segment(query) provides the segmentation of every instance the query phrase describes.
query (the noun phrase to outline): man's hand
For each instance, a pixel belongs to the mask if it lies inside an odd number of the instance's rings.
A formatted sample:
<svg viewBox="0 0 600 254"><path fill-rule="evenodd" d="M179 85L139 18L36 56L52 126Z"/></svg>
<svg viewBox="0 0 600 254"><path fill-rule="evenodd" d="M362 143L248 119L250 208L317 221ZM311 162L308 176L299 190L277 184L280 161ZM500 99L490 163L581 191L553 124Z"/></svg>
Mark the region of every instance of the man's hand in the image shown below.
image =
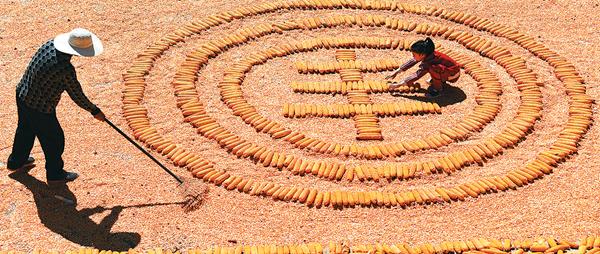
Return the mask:
<svg viewBox="0 0 600 254"><path fill-rule="evenodd" d="M94 118L98 120L103 122L104 120L105 122L105 114L104 116L103 112L101 112L97 113L95 116L94 114Z"/></svg>

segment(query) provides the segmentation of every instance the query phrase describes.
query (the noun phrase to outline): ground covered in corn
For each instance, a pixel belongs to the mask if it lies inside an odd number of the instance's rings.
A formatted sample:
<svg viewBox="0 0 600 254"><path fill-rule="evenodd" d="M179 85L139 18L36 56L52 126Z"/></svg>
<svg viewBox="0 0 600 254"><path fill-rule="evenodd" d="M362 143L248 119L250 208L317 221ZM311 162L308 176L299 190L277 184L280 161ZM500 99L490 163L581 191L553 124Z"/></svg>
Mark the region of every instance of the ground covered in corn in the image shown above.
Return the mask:
<svg viewBox="0 0 600 254"><path fill-rule="evenodd" d="M156 62L148 75L143 105L148 109L148 119L161 135L212 162L215 168L255 181L267 180L281 185L332 191L393 191L420 188L446 187L508 172L534 159L538 153L556 141L569 116L565 89L548 64L509 40L432 16L374 10L327 9L315 10L286 9L232 21L192 36L168 49ZM35 249L64 250L83 246L114 250L164 248L175 250L197 247L249 245L345 242L352 245L372 243L407 243L412 245L478 238L513 239L535 239L542 236L574 241L590 235L600 235L600 177L598 105L591 106L596 123L587 131L574 154L542 178L514 190L495 192L462 201L400 206L311 207L299 202L287 202L208 184L209 191L202 206L194 212L186 213L179 207L183 197L176 191L176 182L107 125L97 121L80 109L65 95L56 111L66 135L65 170L79 172L80 178L58 192L47 189L45 181L43 153L37 142L32 152L38 164L28 175L11 175L4 167L10 153L17 120L14 89L33 54L48 39L77 27L87 28L99 36L104 43L105 53L95 58L72 58L87 96L102 109L108 118L129 134L133 134L124 117L122 107L123 75L142 51L182 25L215 13L261 4L257 1L77 1L20 1L0 3L0 173L0 249L30 251ZM200 135L181 115L171 82L188 54L205 42L257 24L336 14L369 14L390 15L406 21L425 22L460 28L490 40L522 58L543 84L542 115L524 141L480 165L472 165L451 174L435 174L413 179L386 181L337 181L308 175L297 175L232 155L213 140ZM600 53L597 49L600 5L592 1L467 1L415 1L411 3L470 13L513 28L532 37L572 63L587 85L587 95L594 99L600 98ZM273 59L253 68L246 76L243 86L244 97L262 114L290 128L328 142L355 143L356 130L353 120L320 117L292 118L282 116L282 106L287 103L335 104L348 102L343 95L294 93L290 85L293 81L339 81L339 75L309 75L297 73L295 61L335 61L335 49L322 49ZM425 36L375 27L354 27L293 31L265 36L231 48L208 61L198 73L198 96L208 114L228 130L254 143L302 158L335 160L357 164L369 161L359 158L327 155L304 149L259 133L239 118L221 99L218 84L229 69L249 54L275 46L314 38L366 36L415 40ZM435 150L417 152L374 162L406 162L431 159L450 153L497 133L516 115L520 104L519 89L503 67L455 42L437 37L433 40L445 49L462 54L495 74L503 85L499 100L502 106L492 122L466 139ZM456 85L466 95L465 99L442 108L442 114L406 115L379 119L385 143L424 137L457 122L476 107L477 86L474 78L464 74ZM410 58L405 50L356 49L358 60L393 58L401 62ZM159 153L153 152L164 164L189 180L201 183L184 168L177 167ZM373 103L381 103L412 100L384 93L370 95ZM382 79L386 72L364 74L365 79ZM379 141L368 141L360 144L375 144Z"/></svg>

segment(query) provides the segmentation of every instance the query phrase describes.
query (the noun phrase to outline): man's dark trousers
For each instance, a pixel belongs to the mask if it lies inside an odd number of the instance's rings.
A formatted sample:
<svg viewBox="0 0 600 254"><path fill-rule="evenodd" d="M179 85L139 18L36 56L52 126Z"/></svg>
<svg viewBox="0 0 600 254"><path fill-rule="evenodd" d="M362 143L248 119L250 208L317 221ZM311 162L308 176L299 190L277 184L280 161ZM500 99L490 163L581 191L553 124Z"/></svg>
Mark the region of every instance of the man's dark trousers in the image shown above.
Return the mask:
<svg viewBox="0 0 600 254"><path fill-rule="evenodd" d="M17 98L18 118L18 125L14 139L12 151L7 163L9 168L17 168L23 165L27 160L32 149L36 136L41 145L46 161L45 167L47 180L59 180L63 179L66 173L63 168L64 164L62 157L64 150L64 133L59 123L55 112L51 113L43 113L30 108Z"/></svg>

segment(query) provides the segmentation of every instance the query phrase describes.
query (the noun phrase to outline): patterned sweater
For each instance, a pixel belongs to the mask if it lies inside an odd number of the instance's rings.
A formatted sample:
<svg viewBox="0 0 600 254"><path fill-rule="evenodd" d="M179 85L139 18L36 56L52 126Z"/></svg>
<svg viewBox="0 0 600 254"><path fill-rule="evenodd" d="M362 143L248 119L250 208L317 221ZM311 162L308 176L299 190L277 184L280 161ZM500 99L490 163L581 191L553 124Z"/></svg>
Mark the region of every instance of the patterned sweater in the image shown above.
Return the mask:
<svg viewBox="0 0 600 254"><path fill-rule="evenodd" d="M70 63L71 55L56 50L52 39L40 47L30 62L16 89L17 98L31 108L44 113L53 113L61 97L61 94L66 90L69 95L76 104L94 115L100 112L100 109L89 100L84 94L80 84L77 79L74 66Z"/></svg>

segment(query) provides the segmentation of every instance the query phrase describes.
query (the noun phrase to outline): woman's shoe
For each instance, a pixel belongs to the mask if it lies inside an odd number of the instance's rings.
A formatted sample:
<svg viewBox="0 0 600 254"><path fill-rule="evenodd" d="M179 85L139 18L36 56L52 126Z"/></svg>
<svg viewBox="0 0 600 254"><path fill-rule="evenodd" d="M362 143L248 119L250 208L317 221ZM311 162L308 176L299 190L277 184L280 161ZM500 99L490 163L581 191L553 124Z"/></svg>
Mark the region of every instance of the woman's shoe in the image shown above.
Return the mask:
<svg viewBox="0 0 600 254"><path fill-rule="evenodd" d="M441 92L436 90L431 86L429 88L428 86L427 93L424 95L428 98L435 98L440 96L441 94Z"/></svg>

